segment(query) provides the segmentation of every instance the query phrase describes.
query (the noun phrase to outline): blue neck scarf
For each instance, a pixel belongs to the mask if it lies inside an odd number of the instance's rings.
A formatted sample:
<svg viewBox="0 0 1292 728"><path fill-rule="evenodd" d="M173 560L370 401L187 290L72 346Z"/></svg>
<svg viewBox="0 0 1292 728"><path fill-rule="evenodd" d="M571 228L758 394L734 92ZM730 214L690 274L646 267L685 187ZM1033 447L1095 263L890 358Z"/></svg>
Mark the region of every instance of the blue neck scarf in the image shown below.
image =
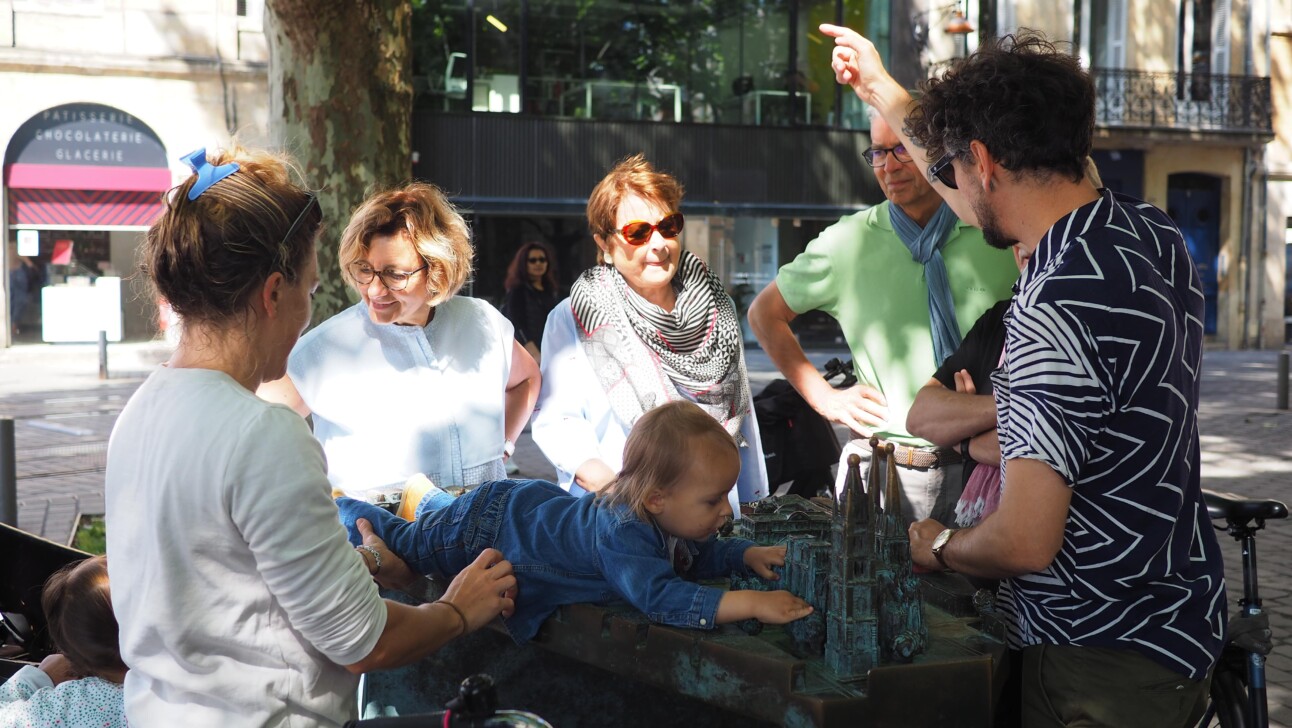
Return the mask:
<svg viewBox="0 0 1292 728"><path fill-rule="evenodd" d="M891 223L900 240L905 244L915 261L924 264L924 273L928 288L928 304L935 358L939 366L956 350L962 340L959 330L948 275L941 251L958 219L944 202L923 229L898 206L890 203L889 207Z"/></svg>

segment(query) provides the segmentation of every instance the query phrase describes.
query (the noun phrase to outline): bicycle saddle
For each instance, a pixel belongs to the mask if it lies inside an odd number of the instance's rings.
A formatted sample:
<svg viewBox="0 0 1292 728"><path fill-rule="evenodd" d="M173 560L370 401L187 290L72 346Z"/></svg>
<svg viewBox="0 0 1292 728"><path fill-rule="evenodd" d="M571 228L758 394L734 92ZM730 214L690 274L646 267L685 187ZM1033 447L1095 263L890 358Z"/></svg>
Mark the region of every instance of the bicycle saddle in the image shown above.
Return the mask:
<svg viewBox="0 0 1292 728"><path fill-rule="evenodd" d="M1288 510L1286 505L1280 501L1268 500L1250 499L1234 494L1203 489L1202 491L1211 519L1223 519L1236 523L1246 523L1252 520L1281 519L1288 517Z"/></svg>

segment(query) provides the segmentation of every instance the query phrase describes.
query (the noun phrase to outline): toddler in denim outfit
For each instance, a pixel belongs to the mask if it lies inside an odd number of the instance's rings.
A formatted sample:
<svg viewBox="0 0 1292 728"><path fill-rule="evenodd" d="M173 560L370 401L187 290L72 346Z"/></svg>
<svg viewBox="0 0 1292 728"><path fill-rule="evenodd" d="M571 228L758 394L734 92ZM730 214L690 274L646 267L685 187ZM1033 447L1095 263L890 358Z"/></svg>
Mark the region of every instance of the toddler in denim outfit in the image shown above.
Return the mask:
<svg viewBox="0 0 1292 728"><path fill-rule="evenodd" d="M496 548L511 562L518 585L515 613L504 621L517 644L533 639L543 621L561 605L585 602L604 603L623 598L657 624L703 629L751 618L779 625L811 614L810 605L786 591L731 591L700 585L691 580L754 573L768 579L780 578L770 567L784 564L785 546L760 547L744 539L715 539L718 531L732 514L727 495L739 475L740 459L735 441L713 418L691 402L679 401L661 405L641 416L626 440L623 468L612 486L596 496L575 497L549 481L490 481L455 500L436 487L421 500L415 521L407 522L374 505L347 498L338 498L341 519L355 545L362 543L356 520L370 520L375 534L414 571L447 582L486 548Z"/></svg>

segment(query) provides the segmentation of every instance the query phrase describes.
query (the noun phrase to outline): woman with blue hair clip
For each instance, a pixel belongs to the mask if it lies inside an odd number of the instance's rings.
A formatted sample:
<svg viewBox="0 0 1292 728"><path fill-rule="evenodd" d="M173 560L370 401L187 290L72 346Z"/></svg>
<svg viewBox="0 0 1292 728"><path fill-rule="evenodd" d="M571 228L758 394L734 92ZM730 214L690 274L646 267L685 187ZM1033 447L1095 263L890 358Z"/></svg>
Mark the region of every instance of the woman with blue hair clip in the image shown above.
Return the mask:
<svg viewBox="0 0 1292 728"><path fill-rule="evenodd" d="M286 158L238 149L208 156L202 149L186 158L196 173L175 188L142 247L142 270L183 320L181 339L172 357L136 391L118 419L110 441L106 476L107 540L122 659L129 668L124 685L127 718L132 725L338 725L355 716L358 673L411 663L515 607L511 565L494 549L483 553L458 576L440 601L414 607L380 599L373 578L386 587L408 583L413 575L364 522L362 544L352 549L337 518L322 452L303 420L288 408L256 397L258 385L283 376L292 348L309 322L312 294L318 283L315 243L323 215L313 194L292 181Z"/></svg>

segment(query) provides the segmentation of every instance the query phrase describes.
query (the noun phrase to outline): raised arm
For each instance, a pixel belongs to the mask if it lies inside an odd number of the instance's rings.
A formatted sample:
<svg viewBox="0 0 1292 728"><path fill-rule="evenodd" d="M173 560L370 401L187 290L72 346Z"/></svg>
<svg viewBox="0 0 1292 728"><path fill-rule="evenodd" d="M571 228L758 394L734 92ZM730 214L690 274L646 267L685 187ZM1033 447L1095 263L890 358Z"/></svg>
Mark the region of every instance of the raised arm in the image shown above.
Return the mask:
<svg viewBox="0 0 1292 728"><path fill-rule="evenodd" d="M843 424L862 436L869 437L873 428L885 424L888 412L883 395L870 386L859 384L846 390L837 390L828 383L807 358L791 329L789 324L797 315L786 302L774 280L755 299L749 309L749 320L754 333L763 349L790 383L816 411L831 421Z"/></svg>
<svg viewBox="0 0 1292 728"><path fill-rule="evenodd" d="M818 29L825 35L836 39L831 65L838 83L849 86L862 101L876 109L895 132L911 155L921 174L928 178L928 167L939 160L928 158L927 151L906 132L906 117L913 101L908 91L889 75L876 48L872 42L849 28L822 23ZM933 188L948 204L961 220L978 228L977 215L958 190L948 187L936 178L932 183Z"/></svg>

